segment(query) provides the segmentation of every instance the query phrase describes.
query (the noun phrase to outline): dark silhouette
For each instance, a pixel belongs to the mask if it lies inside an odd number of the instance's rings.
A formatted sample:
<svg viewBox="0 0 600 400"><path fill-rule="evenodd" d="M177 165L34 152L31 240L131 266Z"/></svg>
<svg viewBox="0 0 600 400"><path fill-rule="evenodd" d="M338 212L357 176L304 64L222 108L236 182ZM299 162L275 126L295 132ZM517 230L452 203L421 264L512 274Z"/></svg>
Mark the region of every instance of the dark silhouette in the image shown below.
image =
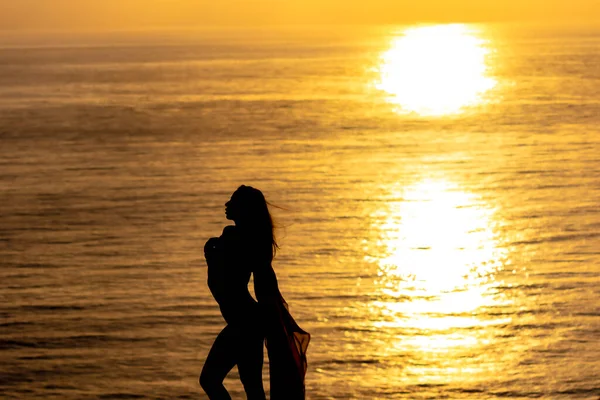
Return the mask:
<svg viewBox="0 0 600 400"><path fill-rule="evenodd" d="M231 369L237 364L241 381L246 392L248 400L266 400L262 379L263 353L263 341L266 341L270 367L270 400L305 400L306 351L311 336L298 326L289 312L287 305L279 290L276 275L272 267L272 261L278 247L273 232L273 225L266 200L260 190L242 185L234 193L226 204L226 218L235 221L235 226L227 226L220 237L209 239L203 249L208 266L208 285L219 306L227 325L217 337L210 351L200 376L200 384L211 400L231 399L223 384L223 380ZM257 301L249 294L248 285L251 274L254 274L254 288Z"/></svg>

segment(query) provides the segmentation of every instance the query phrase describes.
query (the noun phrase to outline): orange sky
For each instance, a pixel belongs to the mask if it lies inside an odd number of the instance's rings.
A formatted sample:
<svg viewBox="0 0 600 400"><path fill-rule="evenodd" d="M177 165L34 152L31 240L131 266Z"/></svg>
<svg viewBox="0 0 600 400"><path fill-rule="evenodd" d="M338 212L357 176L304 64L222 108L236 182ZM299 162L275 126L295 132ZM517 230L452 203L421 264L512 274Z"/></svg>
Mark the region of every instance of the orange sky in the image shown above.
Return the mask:
<svg viewBox="0 0 600 400"><path fill-rule="evenodd" d="M558 21L567 22L600 20L600 0L368 0L146 0L0 0L0 29L50 30L57 29L127 29L176 26L199 26L318 24L360 24L434 22L538 21Z"/></svg>

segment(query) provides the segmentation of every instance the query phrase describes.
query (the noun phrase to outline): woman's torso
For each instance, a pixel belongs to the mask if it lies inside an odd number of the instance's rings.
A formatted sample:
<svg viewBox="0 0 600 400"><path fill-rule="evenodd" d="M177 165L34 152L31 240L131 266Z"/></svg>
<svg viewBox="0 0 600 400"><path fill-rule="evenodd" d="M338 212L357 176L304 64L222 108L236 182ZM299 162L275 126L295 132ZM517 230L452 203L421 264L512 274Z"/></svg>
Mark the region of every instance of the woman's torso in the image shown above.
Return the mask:
<svg viewBox="0 0 600 400"><path fill-rule="evenodd" d="M223 317L229 325L253 323L258 317L258 305L249 292L248 285L251 274L253 261L248 247L238 229L232 226L227 226L222 234L215 243L214 252L209 263L208 274L208 285L221 310Z"/></svg>

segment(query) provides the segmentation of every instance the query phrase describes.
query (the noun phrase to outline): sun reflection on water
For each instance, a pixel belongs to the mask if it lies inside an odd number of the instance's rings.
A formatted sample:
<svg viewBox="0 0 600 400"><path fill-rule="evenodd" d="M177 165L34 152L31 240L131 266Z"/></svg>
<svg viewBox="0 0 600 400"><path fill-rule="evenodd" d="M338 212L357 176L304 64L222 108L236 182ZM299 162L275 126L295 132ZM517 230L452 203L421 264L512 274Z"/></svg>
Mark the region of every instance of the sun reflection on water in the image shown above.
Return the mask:
<svg viewBox="0 0 600 400"><path fill-rule="evenodd" d="M415 113L422 116L440 116L460 113L467 107L484 104L484 95L497 84L496 80L489 76L487 57L490 52L489 43L484 40L481 32L471 26L462 24L411 27L393 39L388 50L382 55L379 70L379 79L375 84L376 88L388 93L390 102L399 106L399 113Z"/></svg>
<svg viewBox="0 0 600 400"><path fill-rule="evenodd" d="M479 318L476 311L482 307L498 306L498 299L487 294L495 283L495 275L507 262L506 251L501 245L497 232L493 209L477 196L461 189L458 185L442 180L424 180L391 195L399 200L388 202L386 208L381 210L374 216L380 241L376 256L367 257L369 261L378 263L379 300L371 304L381 318L373 324L379 328L402 328L427 334L414 334L402 340L401 346L418 346L423 352L442 347L465 346L473 343L474 337L456 335L455 329L483 328L489 324L503 323L497 319L491 321Z"/></svg>

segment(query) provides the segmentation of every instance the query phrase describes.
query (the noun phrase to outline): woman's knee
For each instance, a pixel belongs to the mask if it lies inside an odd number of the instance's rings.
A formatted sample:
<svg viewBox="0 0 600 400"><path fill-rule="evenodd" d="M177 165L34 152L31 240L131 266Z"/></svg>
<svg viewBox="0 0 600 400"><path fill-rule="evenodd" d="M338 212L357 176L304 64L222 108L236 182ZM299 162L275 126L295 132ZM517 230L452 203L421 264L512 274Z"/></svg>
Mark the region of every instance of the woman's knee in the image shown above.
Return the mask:
<svg viewBox="0 0 600 400"><path fill-rule="evenodd" d="M252 359L244 359L238 366L241 381L247 394L248 400L265 400L265 395L262 377L262 353L259 355Z"/></svg>
<svg viewBox="0 0 600 400"><path fill-rule="evenodd" d="M198 380L201 387L207 392L209 392L211 388L213 388L216 386L222 385L222 382L219 382L217 377L212 374L205 369L200 373L199 380Z"/></svg>
<svg viewBox="0 0 600 400"><path fill-rule="evenodd" d="M247 398L249 400L266 400L266 397L264 389L262 385L255 385L257 386L249 387L245 386L244 388L246 392Z"/></svg>
<svg viewBox="0 0 600 400"><path fill-rule="evenodd" d="M200 386L204 389L207 384L209 384L207 378L204 373L201 373L198 380Z"/></svg>

